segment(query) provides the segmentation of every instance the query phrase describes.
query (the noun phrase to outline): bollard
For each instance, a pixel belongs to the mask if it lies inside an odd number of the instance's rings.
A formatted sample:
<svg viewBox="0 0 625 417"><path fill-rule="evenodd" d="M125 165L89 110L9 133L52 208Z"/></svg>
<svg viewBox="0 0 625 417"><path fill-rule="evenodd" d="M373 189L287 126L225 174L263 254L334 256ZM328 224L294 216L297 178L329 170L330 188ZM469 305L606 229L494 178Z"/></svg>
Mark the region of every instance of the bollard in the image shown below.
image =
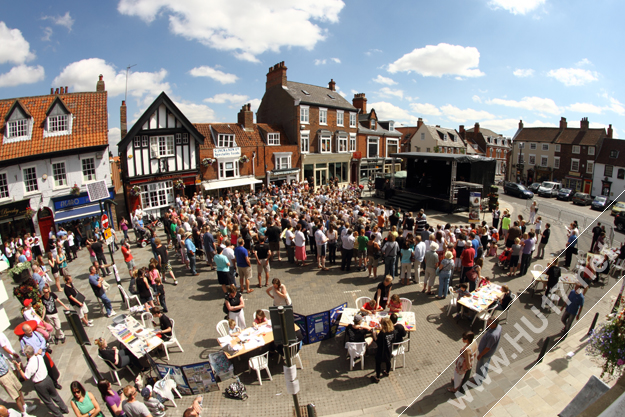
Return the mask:
<svg viewBox="0 0 625 417"><path fill-rule="evenodd" d="M307 405L307 411L308 417L316 417L317 415L315 405L311 403Z"/></svg>
<svg viewBox="0 0 625 417"><path fill-rule="evenodd" d="M588 331L587 335L590 336L592 333L595 327L598 320L599 314L600 313L596 313L594 317L593 321Z"/></svg>
<svg viewBox="0 0 625 417"><path fill-rule="evenodd" d="M539 355L537 362L536 361L537 364L542 362L542 360L545 355L550 343L550 337L547 337L544 341L540 352Z"/></svg>

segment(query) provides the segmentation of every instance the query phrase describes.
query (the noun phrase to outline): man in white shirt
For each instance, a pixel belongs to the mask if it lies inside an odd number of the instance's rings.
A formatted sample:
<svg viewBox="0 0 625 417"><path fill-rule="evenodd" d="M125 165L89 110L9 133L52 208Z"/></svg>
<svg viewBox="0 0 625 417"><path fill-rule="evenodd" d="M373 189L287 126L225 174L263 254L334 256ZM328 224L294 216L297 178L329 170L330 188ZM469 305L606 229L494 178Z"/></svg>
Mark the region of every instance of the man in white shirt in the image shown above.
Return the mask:
<svg viewBox="0 0 625 417"><path fill-rule="evenodd" d="M230 284L234 283L239 289L239 284L236 279L235 275L236 273L236 259L232 245L229 240L225 240L225 246L223 243L219 246L223 247L222 255L227 257L230 264L229 269L229 274Z"/></svg>
<svg viewBox="0 0 625 417"><path fill-rule="evenodd" d="M323 227L321 223L317 223L317 229L314 235L316 243L317 249L317 257L318 267L325 271L330 269L326 267L325 260L326 262L327 245L328 240L329 240L323 230Z"/></svg>
<svg viewBox="0 0 625 417"><path fill-rule="evenodd" d="M420 275L422 263L426 252L426 244L421 241L421 236L417 235L415 238L414 259L414 263L415 276L414 281L416 284L420 284Z"/></svg>
<svg viewBox="0 0 625 417"><path fill-rule="evenodd" d="M24 352L28 360L25 370L20 362L19 369L22 378L31 380L34 384L35 390L42 401L48 408L55 417L63 417L63 413L68 415L69 411L67 406L59 395L52 380L48 375L47 369L42 355L35 355L34 348L29 345L24 347ZM15 361L14 365L19 365Z"/></svg>

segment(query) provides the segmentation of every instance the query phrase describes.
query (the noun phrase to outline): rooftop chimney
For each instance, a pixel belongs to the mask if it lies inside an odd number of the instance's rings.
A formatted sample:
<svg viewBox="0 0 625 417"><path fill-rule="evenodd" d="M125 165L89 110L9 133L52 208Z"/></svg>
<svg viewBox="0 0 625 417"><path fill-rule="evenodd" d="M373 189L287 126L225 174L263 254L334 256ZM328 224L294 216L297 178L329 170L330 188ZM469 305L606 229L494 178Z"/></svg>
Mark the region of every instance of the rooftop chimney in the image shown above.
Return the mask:
<svg viewBox="0 0 625 417"><path fill-rule="evenodd" d="M329 86L328 88L332 91L336 91L336 87L335 89L336 84L333 80L332 78L330 82L329 81Z"/></svg>
<svg viewBox="0 0 625 417"><path fill-rule="evenodd" d="M59 88L56 88L55 91L55 95L58 95L59 93Z"/></svg>
<svg viewBox="0 0 625 417"><path fill-rule="evenodd" d="M459 129L458 131L461 137L464 138L465 136L465 129L464 125L459 125Z"/></svg>
<svg viewBox="0 0 625 417"><path fill-rule="evenodd" d="M125 101L126 100L122 100L122 103L120 107L120 122L121 138L125 137L127 133L127 109Z"/></svg>
<svg viewBox="0 0 625 417"><path fill-rule="evenodd" d="M253 131L253 113L251 110L251 104L249 103L243 105L238 115L238 124L242 126L246 131Z"/></svg>
<svg viewBox="0 0 625 417"><path fill-rule="evenodd" d="M285 65L284 61L283 61L269 68L269 72L267 73L266 90L277 85L282 86L286 86L287 82L287 68Z"/></svg>
<svg viewBox="0 0 625 417"><path fill-rule="evenodd" d="M609 138L613 138L613 132L612 125L610 124L607 130L607 137Z"/></svg>
<svg viewBox="0 0 625 417"><path fill-rule="evenodd" d="M565 117L561 117L560 124L560 130L565 130L567 127L567 122Z"/></svg>
<svg viewBox="0 0 625 417"><path fill-rule="evenodd" d="M476 135L480 133L480 127L479 123L476 122L474 125L474 135Z"/></svg>
<svg viewBox="0 0 625 417"><path fill-rule="evenodd" d="M366 114L367 112L367 98L365 97L365 93L357 93L354 96L352 103L353 101L353 106L357 108L358 109L360 109L362 114Z"/></svg>
<svg viewBox="0 0 625 417"><path fill-rule="evenodd" d="M521 119L519 122L519 129L523 129L524 125L523 127L523 123Z"/></svg>
<svg viewBox="0 0 625 417"><path fill-rule="evenodd" d="M589 128L589 122L587 117L583 117L581 120L580 125L580 129L583 130L588 130Z"/></svg>
<svg viewBox="0 0 625 417"><path fill-rule="evenodd" d="M424 124L423 121L423 119L422 118L418 118L417 126L417 130Z"/></svg>
<svg viewBox="0 0 625 417"><path fill-rule="evenodd" d="M68 86L65 86L65 88L64 93L67 94L68 92Z"/></svg>
<svg viewBox="0 0 625 417"><path fill-rule="evenodd" d="M52 86L51 89L50 93L51 95L54 94L54 89Z"/></svg>
<svg viewBox="0 0 625 417"><path fill-rule="evenodd" d="M103 76L101 73L99 76L99 79L96 86L96 92L104 92L105 90L105 84L103 80Z"/></svg>

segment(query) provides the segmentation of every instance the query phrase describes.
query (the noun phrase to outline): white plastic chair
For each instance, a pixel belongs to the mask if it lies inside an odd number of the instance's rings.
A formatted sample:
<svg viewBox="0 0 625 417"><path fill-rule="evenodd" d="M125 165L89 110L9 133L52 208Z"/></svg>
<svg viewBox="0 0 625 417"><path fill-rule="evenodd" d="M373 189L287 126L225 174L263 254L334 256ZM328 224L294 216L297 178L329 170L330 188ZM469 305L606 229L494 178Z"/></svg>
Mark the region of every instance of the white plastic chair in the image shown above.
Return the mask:
<svg viewBox="0 0 625 417"><path fill-rule="evenodd" d="M300 352L303 343L301 341L289 345L288 347L290 355L292 359L292 360L297 359L299 363L301 369L303 369L303 366L299 352ZM280 354L278 361L283 360L285 361L285 358ZM293 360L292 363L294 362Z"/></svg>
<svg viewBox="0 0 625 417"><path fill-rule="evenodd" d="M99 358L105 362L108 366L110 370L111 374L111 380L113 376L114 375L118 385L122 387L118 374L118 372L124 370L122 369L127 369L133 376L134 377L135 375L128 364L125 368L119 368L113 363L103 358L99 355L98 356Z"/></svg>
<svg viewBox="0 0 625 417"><path fill-rule="evenodd" d="M167 341L163 340L163 346L164 346L167 358L167 361L169 361L169 356L168 347L175 345L182 351L180 352L184 352L184 351L179 342L177 339L175 332L175 322L172 318L171 320L172 330L172 335L169 341Z"/></svg>
<svg viewBox="0 0 625 417"><path fill-rule="evenodd" d="M360 297L356 299L356 308L359 310L368 302L370 301L371 297Z"/></svg>
<svg viewBox="0 0 625 417"><path fill-rule="evenodd" d="M474 318L471 325L472 326L477 319L481 320L485 322L492 316L497 306L495 305L487 310L480 312L482 313L475 314Z"/></svg>
<svg viewBox="0 0 625 417"><path fill-rule="evenodd" d="M141 314L141 316L142 324L144 328L153 328L153 315L149 312L145 312ZM147 321L147 326L146 324Z"/></svg>
<svg viewBox="0 0 625 417"><path fill-rule="evenodd" d="M412 305L412 301L406 298L400 298L401 303L402 311L411 311Z"/></svg>
<svg viewBox="0 0 625 417"><path fill-rule="evenodd" d="M264 369L267 373L270 380L273 381L272 376L269 369L268 362L268 356L269 352L265 352L264 354L250 358L248 361L249 370L255 370L260 384L262 386L261 370Z"/></svg>
<svg viewBox="0 0 625 417"><path fill-rule="evenodd" d="M345 346L347 348L350 359L350 370L353 370L354 364L356 360L360 358L361 362L361 369L365 370L364 369L364 363L366 350L367 346L366 342L356 342L358 343L351 342L347 342Z"/></svg>
<svg viewBox="0 0 625 417"><path fill-rule="evenodd" d="M139 297L136 295L129 295L126 291L122 286L118 284L117 286L121 293L122 293L126 307L129 311L131 308L130 301L134 299L137 303L137 305L142 306L142 304L140 301Z"/></svg>
<svg viewBox="0 0 625 417"><path fill-rule="evenodd" d="M448 317L452 310L453 308L454 310L457 306L457 298L454 292L453 286L452 288L450 285L449 290L450 300L448 309L447 314Z"/></svg>
<svg viewBox="0 0 625 417"><path fill-rule="evenodd" d="M406 368L405 367L405 353L408 348L408 347L410 340L410 338L399 343L394 343L393 342L392 347L393 369L393 371L395 371L396 363L397 356L402 355L403 357L403 363L402 367Z"/></svg>
<svg viewBox="0 0 625 417"><path fill-rule="evenodd" d="M544 271L544 267L542 265L538 264L534 264L532 267L532 270L539 271L542 273Z"/></svg>
<svg viewBox="0 0 625 417"><path fill-rule="evenodd" d="M229 327L228 320L220 320L216 326L216 329L221 338L222 337L228 336L229 332Z"/></svg>
<svg viewBox="0 0 625 417"><path fill-rule="evenodd" d="M154 384L153 390L164 398L165 398L172 402L177 409L177 404L175 403L173 391L177 394L180 399L182 396L176 387L176 382L172 378L170 374L171 370L168 371L165 377Z"/></svg>
<svg viewBox="0 0 625 417"><path fill-rule="evenodd" d="M617 272L620 274L625 270L625 260L620 259L616 259L612 264L610 270L608 274L614 276L614 273Z"/></svg>
<svg viewBox="0 0 625 417"><path fill-rule="evenodd" d="M498 317L500 320L505 320L507 323L508 314L510 310L511 304L516 300L517 296L516 294L512 293L511 294L511 299L510 304L509 304L507 309L498 316ZM502 314L503 316L505 313L505 317L502 319L501 318Z"/></svg>

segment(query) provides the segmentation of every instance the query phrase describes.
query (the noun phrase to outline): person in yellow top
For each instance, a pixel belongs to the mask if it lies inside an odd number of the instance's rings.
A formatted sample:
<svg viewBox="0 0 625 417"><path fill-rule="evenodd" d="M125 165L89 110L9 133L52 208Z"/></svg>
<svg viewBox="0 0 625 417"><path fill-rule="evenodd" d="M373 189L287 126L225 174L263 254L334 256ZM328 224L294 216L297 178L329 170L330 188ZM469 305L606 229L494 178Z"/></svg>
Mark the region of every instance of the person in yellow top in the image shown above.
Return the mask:
<svg viewBox="0 0 625 417"><path fill-rule="evenodd" d="M510 227L511 222L510 213L506 211L503 218L501 223L502 235L503 240L505 241Z"/></svg>

